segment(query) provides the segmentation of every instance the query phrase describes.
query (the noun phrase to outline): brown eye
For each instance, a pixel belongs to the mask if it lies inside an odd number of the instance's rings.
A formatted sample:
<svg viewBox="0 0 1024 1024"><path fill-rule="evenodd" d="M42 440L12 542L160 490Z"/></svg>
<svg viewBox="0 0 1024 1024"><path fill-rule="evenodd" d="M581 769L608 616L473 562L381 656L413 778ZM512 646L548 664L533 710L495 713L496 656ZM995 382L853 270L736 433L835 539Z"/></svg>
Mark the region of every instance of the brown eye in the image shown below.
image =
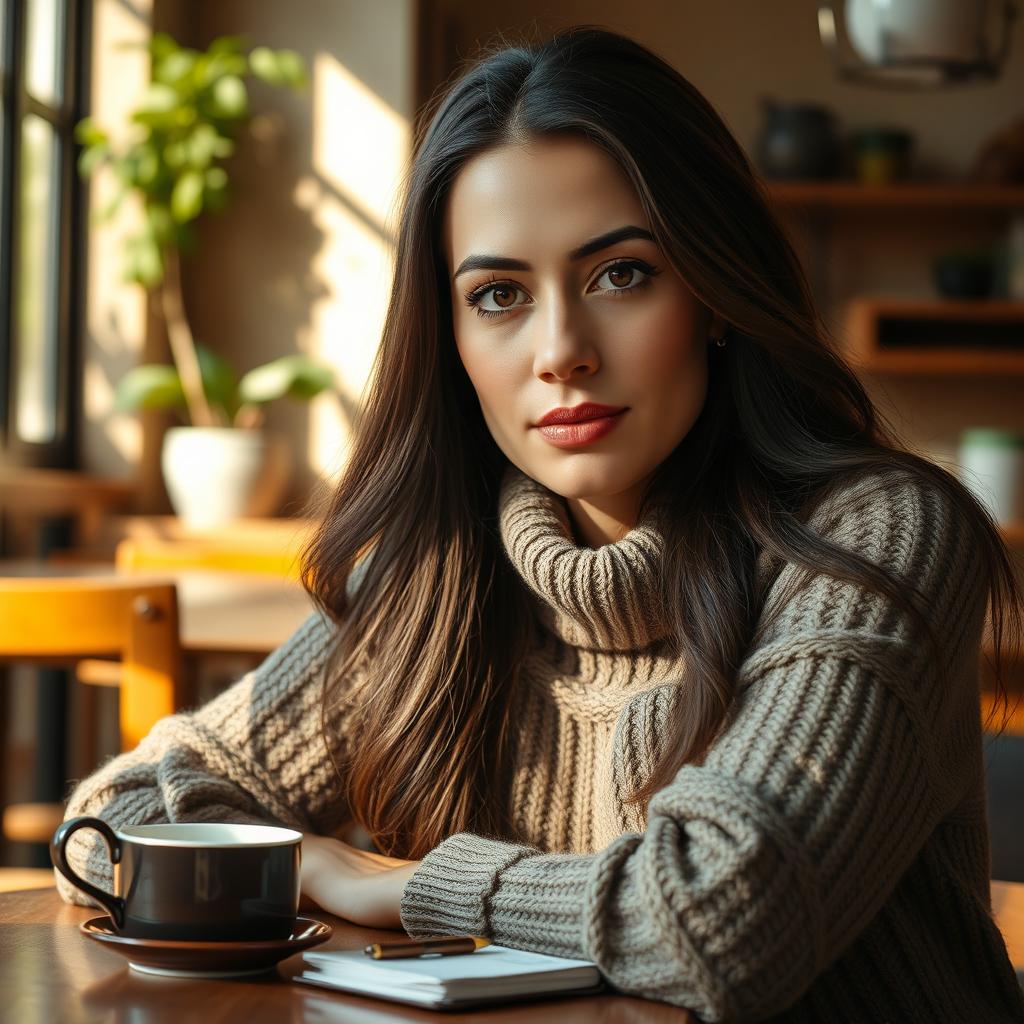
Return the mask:
<svg viewBox="0 0 1024 1024"><path fill-rule="evenodd" d="M599 286L598 290L614 297L630 295L647 286L660 271L643 261L637 260L620 260L606 267L596 282Z"/></svg>
<svg viewBox="0 0 1024 1024"><path fill-rule="evenodd" d="M507 288L498 287L493 289L491 293L494 300L499 307L506 308L514 304L515 298L515 290Z"/></svg>
<svg viewBox="0 0 1024 1024"><path fill-rule="evenodd" d="M630 284L634 275L634 268L624 263L610 269L607 273L611 282L618 287L624 287Z"/></svg>

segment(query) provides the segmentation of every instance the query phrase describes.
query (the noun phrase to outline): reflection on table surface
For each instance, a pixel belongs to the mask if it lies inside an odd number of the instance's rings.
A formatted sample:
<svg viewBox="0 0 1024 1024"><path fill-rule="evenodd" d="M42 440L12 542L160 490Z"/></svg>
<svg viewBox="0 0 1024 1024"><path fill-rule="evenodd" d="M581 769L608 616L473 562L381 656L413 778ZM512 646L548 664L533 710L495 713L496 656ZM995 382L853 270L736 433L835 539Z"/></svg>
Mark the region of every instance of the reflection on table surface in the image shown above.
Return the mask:
<svg viewBox="0 0 1024 1024"><path fill-rule="evenodd" d="M437 1012L290 983L289 978L301 969L301 954L282 962L274 972L235 979L177 979L139 974L129 969L124 958L81 935L78 924L99 914L98 909L68 906L61 901L54 888L0 895L0 1019L25 1024L108 1024L235 1024L280 1024L284 1022L330 1024L384 1024L397 1021L419 1022L463 1020L544 1024L685 1024L693 1020L685 1011L660 1003L615 995L554 999L453 1013ZM326 914L312 914L333 926L334 936L318 949L355 949L369 942L394 938L396 933L360 927Z"/></svg>

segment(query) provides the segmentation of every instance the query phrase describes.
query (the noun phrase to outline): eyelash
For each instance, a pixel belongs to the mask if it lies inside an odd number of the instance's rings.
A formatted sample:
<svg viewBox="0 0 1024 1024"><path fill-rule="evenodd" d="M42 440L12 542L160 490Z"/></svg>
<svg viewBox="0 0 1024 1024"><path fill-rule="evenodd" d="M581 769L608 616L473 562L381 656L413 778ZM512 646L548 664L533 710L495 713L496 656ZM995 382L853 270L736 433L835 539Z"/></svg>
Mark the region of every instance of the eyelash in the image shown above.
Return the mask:
<svg viewBox="0 0 1024 1024"><path fill-rule="evenodd" d="M610 271L622 267L639 270L647 276L639 283L623 288L602 289L610 294L620 296L632 293L649 285L661 271L641 260L632 259L615 261L602 269L599 278ZM479 307L480 300L490 291L501 285L508 285L516 290L522 290L508 282L491 279L488 283L473 290L465 295L466 304L474 308L477 315L487 318L504 316L516 307L510 307L504 310L486 310Z"/></svg>

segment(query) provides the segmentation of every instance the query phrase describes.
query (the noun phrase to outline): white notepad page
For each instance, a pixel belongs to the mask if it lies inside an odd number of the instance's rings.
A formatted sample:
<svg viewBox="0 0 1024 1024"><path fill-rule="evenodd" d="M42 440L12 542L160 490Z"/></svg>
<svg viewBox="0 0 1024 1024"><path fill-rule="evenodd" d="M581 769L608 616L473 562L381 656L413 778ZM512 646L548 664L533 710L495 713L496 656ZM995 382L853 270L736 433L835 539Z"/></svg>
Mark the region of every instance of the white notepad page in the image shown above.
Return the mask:
<svg viewBox="0 0 1024 1024"><path fill-rule="evenodd" d="M373 960L360 951L330 951L305 953L304 960L325 981L336 980L369 985L455 997L535 991L549 991L596 984L601 978L596 964L590 961L558 957L490 944L470 954L401 958L393 960Z"/></svg>

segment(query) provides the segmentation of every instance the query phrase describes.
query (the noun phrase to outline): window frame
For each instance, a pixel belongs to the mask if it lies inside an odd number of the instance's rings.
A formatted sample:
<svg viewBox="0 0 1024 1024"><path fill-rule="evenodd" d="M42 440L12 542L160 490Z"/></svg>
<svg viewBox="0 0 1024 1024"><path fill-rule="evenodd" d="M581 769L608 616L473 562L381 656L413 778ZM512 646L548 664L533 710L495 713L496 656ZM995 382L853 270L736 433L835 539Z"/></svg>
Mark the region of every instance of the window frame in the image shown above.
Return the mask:
<svg viewBox="0 0 1024 1024"><path fill-rule="evenodd" d="M63 35L64 81L60 106L46 105L29 94L25 81L27 16L27 0L7 0L4 42L6 57L2 88L4 115L3 165L0 195L6 227L0 242L0 382L0 464L23 467L73 468L77 460L76 420L80 401L76 384L80 377L80 309L83 292L84 242L82 229L85 189L76 171L79 148L74 140L74 126L83 115L86 100L88 37L91 9L90 0L62 0L65 21ZM26 441L17 435L18 348L17 322L20 178L22 122L29 113L51 124L59 144L57 246L56 259L57 281L55 438L44 442Z"/></svg>

